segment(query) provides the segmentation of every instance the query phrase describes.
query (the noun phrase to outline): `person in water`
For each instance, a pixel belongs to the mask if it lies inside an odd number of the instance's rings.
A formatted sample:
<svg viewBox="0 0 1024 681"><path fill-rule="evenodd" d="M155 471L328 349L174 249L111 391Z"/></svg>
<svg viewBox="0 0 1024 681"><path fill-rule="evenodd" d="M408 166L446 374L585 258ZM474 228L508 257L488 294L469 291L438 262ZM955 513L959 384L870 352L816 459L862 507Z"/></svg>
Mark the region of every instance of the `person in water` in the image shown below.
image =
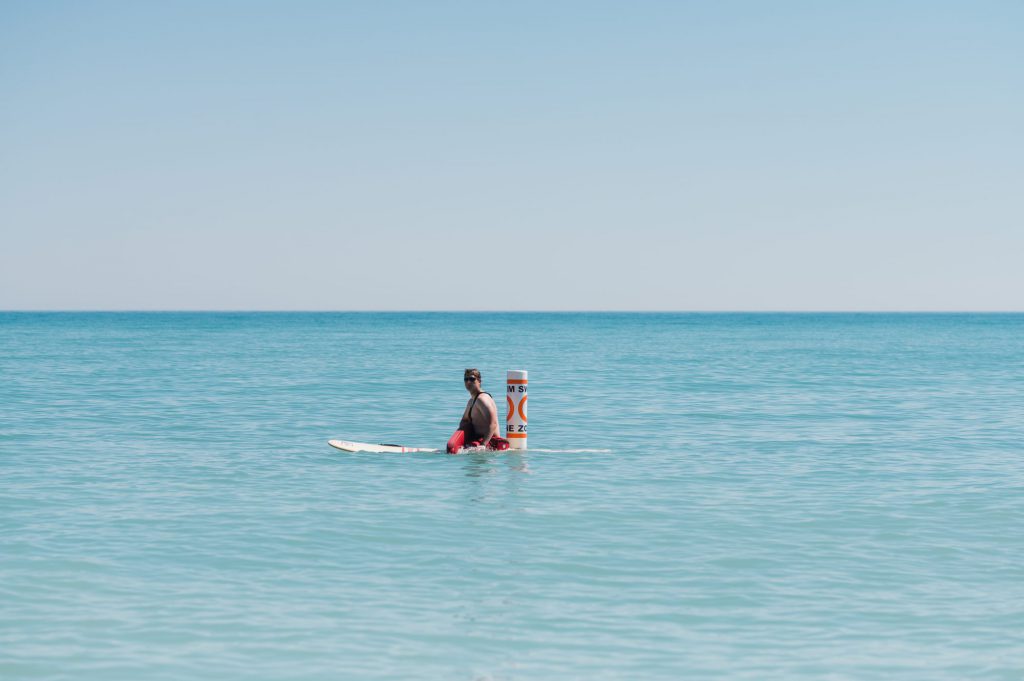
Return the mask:
<svg viewBox="0 0 1024 681"><path fill-rule="evenodd" d="M488 449L504 450L509 448L509 442L500 436L497 408L492 396L486 392L482 391L480 370L474 368L464 370L464 386L471 396L464 412L457 431L448 442L448 453L457 453L462 446L468 447L486 445Z"/></svg>

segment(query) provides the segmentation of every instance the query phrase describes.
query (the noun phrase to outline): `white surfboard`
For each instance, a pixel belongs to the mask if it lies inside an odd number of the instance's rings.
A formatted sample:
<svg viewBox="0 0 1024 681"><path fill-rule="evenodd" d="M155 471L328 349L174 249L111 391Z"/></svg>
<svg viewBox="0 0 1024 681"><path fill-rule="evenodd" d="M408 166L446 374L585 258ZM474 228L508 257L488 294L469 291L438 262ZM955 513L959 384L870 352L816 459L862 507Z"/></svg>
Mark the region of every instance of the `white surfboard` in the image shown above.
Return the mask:
<svg viewBox="0 0 1024 681"><path fill-rule="evenodd" d="M376 444L364 443L340 440L329 440L328 444L337 449L348 452L394 453L436 452L440 451L432 448L417 448L391 444Z"/></svg>

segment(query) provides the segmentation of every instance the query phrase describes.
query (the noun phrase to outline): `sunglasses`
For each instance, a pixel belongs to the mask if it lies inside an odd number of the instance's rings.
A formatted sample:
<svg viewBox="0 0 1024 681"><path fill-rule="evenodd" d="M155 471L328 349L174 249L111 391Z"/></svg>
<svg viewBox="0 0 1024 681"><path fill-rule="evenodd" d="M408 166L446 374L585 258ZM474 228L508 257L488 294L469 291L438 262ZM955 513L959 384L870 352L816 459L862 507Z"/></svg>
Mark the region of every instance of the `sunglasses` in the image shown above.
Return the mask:
<svg viewBox="0 0 1024 681"><path fill-rule="evenodd" d="M464 377L464 382L474 382L477 380L476 378L471 376L466 376L468 377Z"/></svg>

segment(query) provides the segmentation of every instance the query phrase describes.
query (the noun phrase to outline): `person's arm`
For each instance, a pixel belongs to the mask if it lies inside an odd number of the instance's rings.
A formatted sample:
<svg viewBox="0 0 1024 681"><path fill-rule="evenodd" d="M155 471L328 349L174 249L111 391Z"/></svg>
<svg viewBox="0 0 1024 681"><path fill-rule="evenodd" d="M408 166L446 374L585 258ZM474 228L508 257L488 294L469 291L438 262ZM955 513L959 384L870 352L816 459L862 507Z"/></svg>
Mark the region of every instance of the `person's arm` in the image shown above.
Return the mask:
<svg viewBox="0 0 1024 681"><path fill-rule="evenodd" d="M497 410L494 400L489 397L486 401L488 411L489 425L489 433L485 439L485 443L490 441L492 437L500 437L501 435L499 428Z"/></svg>

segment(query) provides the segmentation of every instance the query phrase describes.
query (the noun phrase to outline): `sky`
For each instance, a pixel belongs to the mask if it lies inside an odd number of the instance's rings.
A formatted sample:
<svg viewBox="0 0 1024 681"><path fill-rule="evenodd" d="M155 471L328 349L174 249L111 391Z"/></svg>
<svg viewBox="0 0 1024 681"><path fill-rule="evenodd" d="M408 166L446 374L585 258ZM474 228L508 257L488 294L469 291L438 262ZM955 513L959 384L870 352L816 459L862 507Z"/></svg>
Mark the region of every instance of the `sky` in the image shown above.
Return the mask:
<svg viewBox="0 0 1024 681"><path fill-rule="evenodd" d="M396 1L40 2L0 0L0 310L360 310L1023 311L1024 302L1024 4L1018 0L810 2Z"/></svg>

